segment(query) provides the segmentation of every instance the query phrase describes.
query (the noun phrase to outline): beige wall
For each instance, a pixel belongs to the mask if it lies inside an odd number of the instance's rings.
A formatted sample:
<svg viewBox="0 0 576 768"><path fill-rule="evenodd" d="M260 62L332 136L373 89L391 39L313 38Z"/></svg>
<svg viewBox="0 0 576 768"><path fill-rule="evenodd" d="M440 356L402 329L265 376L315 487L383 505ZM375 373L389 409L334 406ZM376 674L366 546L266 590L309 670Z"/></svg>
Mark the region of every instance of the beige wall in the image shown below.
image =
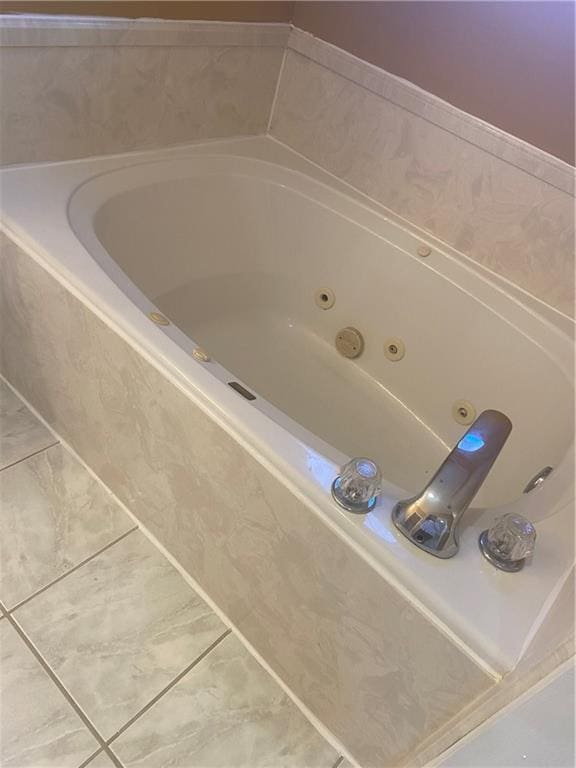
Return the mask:
<svg viewBox="0 0 576 768"><path fill-rule="evenodd" d="M125 17L144 17L174 19L201 19L235 21L278 22L289 22L293 13L293 2L258 0L252 2L240 0L233 1L221 0L194 2L186 0L111 0L107 1L73 0L61 2L51 2L51 0L9 0L0 2L0 13L16 12L27 13L102 15Z"/></svg>
<svg viewBox="0 0 576 768"><path fill-rule="evenodd" d="M297 0L293 20L295 25L423 88L462 109L574 165L574 5L569 2L308 2Z"/></svg>

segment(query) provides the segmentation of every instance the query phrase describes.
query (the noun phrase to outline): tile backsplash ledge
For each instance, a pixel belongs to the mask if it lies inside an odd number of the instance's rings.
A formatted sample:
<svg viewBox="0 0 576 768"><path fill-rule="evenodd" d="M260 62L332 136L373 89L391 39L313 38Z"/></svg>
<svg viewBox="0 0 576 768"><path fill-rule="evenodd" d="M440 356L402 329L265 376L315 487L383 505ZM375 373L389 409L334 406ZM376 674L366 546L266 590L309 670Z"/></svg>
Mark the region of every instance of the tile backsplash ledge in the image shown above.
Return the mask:
<svg viewBox="0 0 576 768"><path fill-rule="evenodd" d="M0 164L53 161L161 147L223 137L268 133L419 227L563 313L572 316L574 297L574 169L560 160L468 114L413 85L311 35L281 23L180 22L94 18L1 16L0 21L0 77L2 93Z"/></svg>
<svg viewBox="0 0 576 768"><path fill-rule="evenodd" d="M126 19L118 18L0 14L0 55L6 48L101 47L206 47L265 47L290 49L360 85L385 99L479 147L563 191L574 194L575 172L568 164L480 119L468 114L424 90L357 57L287 23L258 23L195 21L170 21L158 19Z"/></svg>
<svg viewBox="0 0 576 768"><path fill-rule="evenodd" d="M417 226L429 232L488 269L500 275L567 315L572 315L574 295L574 199L569 190L574 171L568 165L469 116L409 84L319 40L296 30L290 38L269 131L273 136ZM451 131L441 125L438 116L451 121ZM490 151L480 145L493 142ZM307 50L305 55L294 49Z"/></svg>
<svg viewBox="0 0 576 768"><path fill-rule="evenodd" d="M119 19L94 17L38 16L0 16L0 45L16 47L69 46L188 46L192 45L241 46L252 45L282 47L286 45L290 31L289 25L281 23L258 23L191 21L165 21L153 19Z"/></svg>
<svg viewBox="0 0 576 768"><path fill-rule="evenodd" d="M501 159L570 194L574 194L575 180L575 169L563 161L481 119L467 113L412 83L377 67L335 46L294 27L290 33L287 44L288 48L354 82L373 93L469 142Z"/></svg>
<svg viewBox="0 0 576 768"><path fill-rule="evenodd" d="M287 25L196 22L174 22L32 17L3 17L0 22L0 81L2 89L0 164L57 161L89 156L127 152L220 137L260 134L266 131L288 31Z"/></svg>

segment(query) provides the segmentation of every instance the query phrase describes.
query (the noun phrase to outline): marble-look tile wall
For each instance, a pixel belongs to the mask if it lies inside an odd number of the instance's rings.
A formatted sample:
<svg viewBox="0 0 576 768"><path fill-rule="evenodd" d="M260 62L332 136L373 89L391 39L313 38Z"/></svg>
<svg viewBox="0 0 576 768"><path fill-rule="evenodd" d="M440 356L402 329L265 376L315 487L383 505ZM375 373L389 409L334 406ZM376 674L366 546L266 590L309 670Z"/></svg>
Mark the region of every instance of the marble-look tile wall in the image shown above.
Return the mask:
<svg viewBox="0 0 576 768"><path fill-rule="evenodd" d="M442 239L476 261L568 315L574 314L574 168L447 104L420 89L307 34L283 24L234 24L104 20L79 23L60 19L21 20L6 17L0 21L0 89L2 94L0 164L50 161L144 149L226 136L258 134L267 130L286 41L288 45L270 131L277 138L414 223Z"/></svg>
<svg viewBox="0 0 576 768"><path fill-rule="evenodd" d="M423 739L431 736L477 696L493 686L493 681L242 447L156 369L6 237L2 242L2 371L201 586L312 713L331 730L364 767L397 765Z"/></svg>
<svg viewBox="0 0 576 768"><path fill-rule="evenodd" d="M89 25L59 21L19 22L6 18L0 23L0 88L2 95L0 164L62 160L101 154L109 154L225 136L256 134L266 130L287 34L287 25L234 24L90 21Z"/></svg>
<svg viewBox="0 0 576 768"><path fill-rule="evenodd" d="M574 297L574 168L464 113L410 84L298 30L292 30L271 125L272 135L422 228L429 231L484 266L493 270L566 314L572 314Z"/></svg>

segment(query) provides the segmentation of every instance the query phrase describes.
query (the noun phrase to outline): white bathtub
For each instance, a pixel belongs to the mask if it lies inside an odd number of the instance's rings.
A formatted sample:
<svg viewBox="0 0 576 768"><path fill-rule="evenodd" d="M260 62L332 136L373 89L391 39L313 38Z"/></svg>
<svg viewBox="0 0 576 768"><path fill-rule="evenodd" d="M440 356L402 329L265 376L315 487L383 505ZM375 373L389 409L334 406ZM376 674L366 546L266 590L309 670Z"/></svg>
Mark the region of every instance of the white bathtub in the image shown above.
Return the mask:
<svg viewBox="0 0 576 768"><path fill-rule="evenodd" d="M542 622L573 562L572 524L573 357L567 319L403 222L268 138L215 143L183 149L5 170L3 174L3 225L10 235L198 402L356 548L484 665L497 673L513 668ZM466 428L454 420L451 409L457 399L505 412L513 422L513 433L464 520L460 553L450 561L439 561L417 550L394 530L389 514L397 500L419 491ZM502 510L516 510L538 523L537 551L532 563L517 575L501 574L480 558L476 537ZM352 455L367 455L379 463L386 482L377 508L365 517L352 516L335 506L328 491L341 463ZM366 347L355 361L341 357L334 347L335 334L346 325L361 330ZM407 351L401 361L390 362L383 353L388 338L401 338ZM555 470L536 492L522 494L527 482L546 465ZM335 304L326 311L314 301L319 288L334 292ZM228 385L238 381L255 399L247 400ZM164 327L149 320L152 312L171 319ZM199 361L191 353L200 347L211 359ZM432 250L428 257L417 255L423 246Z"/></svg>

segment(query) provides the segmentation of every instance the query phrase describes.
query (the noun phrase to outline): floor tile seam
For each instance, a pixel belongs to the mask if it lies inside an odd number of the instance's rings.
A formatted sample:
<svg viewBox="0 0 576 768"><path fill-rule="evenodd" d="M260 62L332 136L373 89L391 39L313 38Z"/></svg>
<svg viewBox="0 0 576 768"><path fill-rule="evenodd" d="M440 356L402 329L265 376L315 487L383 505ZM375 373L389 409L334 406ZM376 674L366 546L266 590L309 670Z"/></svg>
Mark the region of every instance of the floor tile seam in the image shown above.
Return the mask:
<svg viewBox="0 0 576 768"><path fill-rule="evenodd" d="M232 634L232 630L228 628L178 674L160 691L110 737L105 741L105 746L109 747L138 720L144 715L173 688L194 668L198 665L230 635Z"/></svg>
<svg viewBox="0 0 576 768"><path fill-rule="evenodd" d="M91 753L77 768L85 768L97 757L104 752L104 748L99 746L98 749Z"/></svg>
<svg viewBox="0 0 576 768"><path fill-rule="evenodd" d="M114 546L134 532L138 530L138 526L135 525L84 559L68 570L16 604L9 609L5 609L7 615L11 614L38 597L51 588L77 571L85 565L106 551Z"/></svg>
<svg viewBox="0 0 576 768"><path fill-rule="evenodd" d="M7 619L22 641L38 662L44 671L77 715L86 728L94 738L100 747L100 751L106 747L106 743L104 738L99 732L95 726L44 658L39 650L35 645L32 640L14 618L11 614L6 613ZM0 604L4 611L6 609Z"/></svg>
<svg viewBox="0 0 576 768"><path fill-rule="evenodd" d="M22 457L11 463L7 465L0 467L0 472L10 469L20 464L25 462L30 459L41 454L49 449L61 444L59 440L56 441L37 450L27 455Z"/></svg>
<svg viewBox="0 0 576 768"><path fill-rule="evenodd" d="M116 768L124 768L124 767L118 758L108 745L106 745L103 750L103 751L109 758L115 767Z"/></svg>

